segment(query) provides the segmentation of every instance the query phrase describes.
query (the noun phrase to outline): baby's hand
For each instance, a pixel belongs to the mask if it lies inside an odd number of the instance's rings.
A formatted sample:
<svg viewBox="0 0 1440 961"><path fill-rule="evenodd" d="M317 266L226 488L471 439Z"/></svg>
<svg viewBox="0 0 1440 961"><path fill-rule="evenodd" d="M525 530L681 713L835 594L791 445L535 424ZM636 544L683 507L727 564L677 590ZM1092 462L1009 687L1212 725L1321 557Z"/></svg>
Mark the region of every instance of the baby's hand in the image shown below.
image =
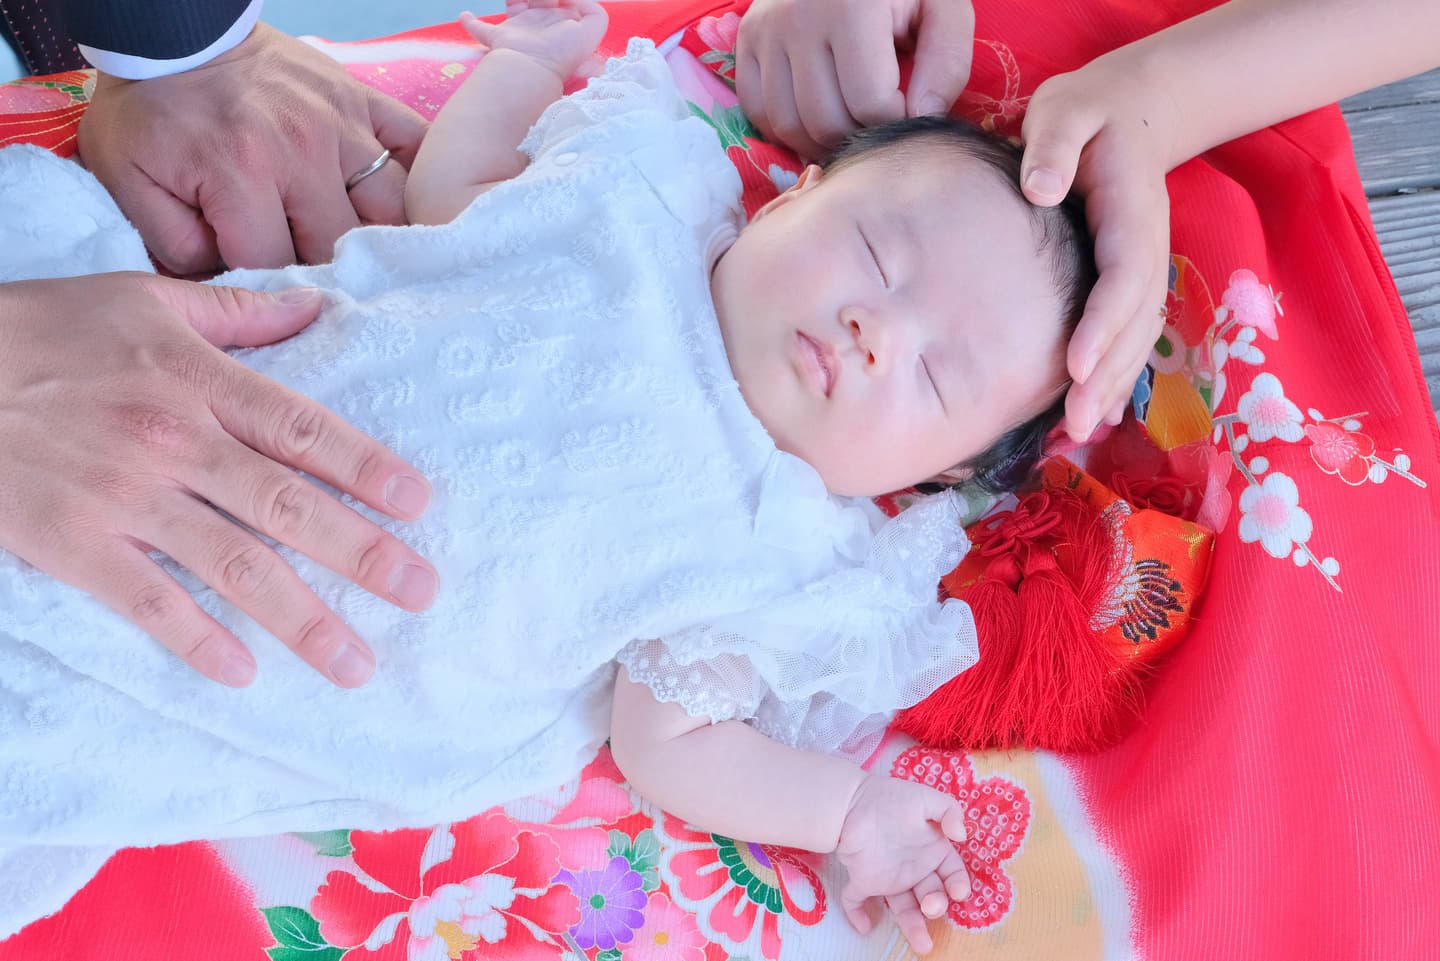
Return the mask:
<svg viewBox="0 0 1440 961"><path fill-rule="evenodd" d="M461 23L475 39L492 51L507 49L523 54L554 72L563 84L597 48L606 31L608 16L597 0L507 0L505 21L497 24L481 21L468 11L461 14Z"/></svg>
<svg viewBox="0 0 1440 961"><path fill-rule="evenodd" d="M849 875L840 897L847 917L858 932L865 935L873 925L867 906L873 898L884 898L912 949L923 955L933 947L927 928L927 919L943 916L951 900L960 901L969 896L970 878L955 844L965 841L964 808L952 798L925 785L869 774L856 791L842 826L836 854Z"/></svg>

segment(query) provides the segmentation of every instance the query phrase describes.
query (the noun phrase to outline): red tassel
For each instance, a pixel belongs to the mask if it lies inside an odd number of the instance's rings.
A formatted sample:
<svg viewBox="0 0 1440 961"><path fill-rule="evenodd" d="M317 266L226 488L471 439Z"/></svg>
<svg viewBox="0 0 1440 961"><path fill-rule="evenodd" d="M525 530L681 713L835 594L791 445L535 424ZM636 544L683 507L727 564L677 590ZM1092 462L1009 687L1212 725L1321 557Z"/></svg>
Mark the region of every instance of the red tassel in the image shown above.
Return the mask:
<svg viewBox="0 0 1440 961"><path fill-rule="evenodd" d="M959 749L1023 748L1062 751L1091 751L1115 742L1129 728L1139 713L1140 669L1113 653L1089 625L1113 587L1111 560L1114 547L1097 511L1072 491L1050 490L1026 496L1014 510L989 518L971 531L976 551L988 562L981 578L958 593L972 608L979 638L980 662L898 717L896 726L926 744Z"/></svg>

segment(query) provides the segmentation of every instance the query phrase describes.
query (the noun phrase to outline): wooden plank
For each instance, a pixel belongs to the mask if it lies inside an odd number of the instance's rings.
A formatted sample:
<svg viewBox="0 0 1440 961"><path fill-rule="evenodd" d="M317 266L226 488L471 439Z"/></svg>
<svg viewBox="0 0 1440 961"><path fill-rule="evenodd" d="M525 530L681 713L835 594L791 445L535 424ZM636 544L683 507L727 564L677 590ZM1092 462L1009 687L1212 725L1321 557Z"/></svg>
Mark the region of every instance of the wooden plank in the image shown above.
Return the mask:
<svg viewBox="0 0 1440 961"><path fill-rule="evenodd" d="M1421 194L1374 198L1370 204L1372 217L1382 249L1410 318L1432 406L1440 417L1440 191Z"/></svg>
<svg viewBox="0 0 1440 961"><path fill-rule="evenodd" d="M1407 190L1422 190L1440 187L1440 101L1426 103L1415 103L1347 114L1358 167L1368 195L1374 197Z"/></svg>
<svg viewBox="0 0 1440 961"><path fill-rule="evenodd" d="M1414 77L1377 88L1343 100L1339 104L1347 114L1369 110L1419 103L1440 103L1440 70L1433 70Z"/></svg>

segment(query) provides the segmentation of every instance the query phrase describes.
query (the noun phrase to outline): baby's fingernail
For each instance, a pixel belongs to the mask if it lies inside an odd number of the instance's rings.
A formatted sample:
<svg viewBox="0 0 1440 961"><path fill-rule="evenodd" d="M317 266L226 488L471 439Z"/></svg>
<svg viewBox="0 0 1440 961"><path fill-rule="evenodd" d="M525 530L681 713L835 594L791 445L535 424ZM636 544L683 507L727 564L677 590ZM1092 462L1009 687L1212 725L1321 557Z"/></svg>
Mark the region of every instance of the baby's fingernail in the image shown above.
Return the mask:
<svg viewBox="0 0 1440 961"><path fill-rule="evenodd" d="M1038 198L1049 199L1058 199L1062 196L1063 184L1060 176L1055 172L1046 168L1034 168L1025 177L1025 186L1030 193Z"/></svg>
<svg viewBox="0 0 1440 961"><path fill-rule="evenodd" d="M256 674L256 666L253 660L243 655L236 654L230 656L223 664L220 670L220 680L228 686L239 688L247 686L253 682Z"/></svg>
<svg viewBox="0 0 1440 961"><path fill-rule="evenodd" d="M345 687L350 688L357 687L365 683L373 673L373 663L355 645L346 645L329 663L328 668L335 680Z"/></svg>
<svg viewBox="0 0 1440 961"><path fill-rule="evenodd" d="M385 493L386 504L393 510L402 515L412 517L419 516L425 509L428 504L430 495L428 487L417 478L407 475L398 475L388 483Z"/></svg>
<svg viewBox="0 0 1440 961"><path fill-rule="evenodd" d="M438 587L437 579L428 569L412 564L406 564L397 569L392 575L390 583L390 592L393 598L406 608L419 609L426 607L433 599Z"/></svg>

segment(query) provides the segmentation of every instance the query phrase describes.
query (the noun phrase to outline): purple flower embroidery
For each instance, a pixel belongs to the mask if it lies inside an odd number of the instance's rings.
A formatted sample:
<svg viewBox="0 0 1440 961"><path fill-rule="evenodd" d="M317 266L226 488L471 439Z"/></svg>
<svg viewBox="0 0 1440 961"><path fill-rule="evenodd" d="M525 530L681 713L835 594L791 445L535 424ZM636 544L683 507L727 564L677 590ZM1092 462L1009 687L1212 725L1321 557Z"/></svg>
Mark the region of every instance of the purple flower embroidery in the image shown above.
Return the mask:
<svg viewBox="0 0 1440 961"><path fill-rule="evenodd" d="M631 941L635 931L645 923L642 911L647 902L648 895L643 889L643 878L623 856L615 856L604 869L575 873L565 870L556 875L555 881L568 886L580 902L581 920L569 930L577 945L583 949L598 948L603 951Z"/></svg>

